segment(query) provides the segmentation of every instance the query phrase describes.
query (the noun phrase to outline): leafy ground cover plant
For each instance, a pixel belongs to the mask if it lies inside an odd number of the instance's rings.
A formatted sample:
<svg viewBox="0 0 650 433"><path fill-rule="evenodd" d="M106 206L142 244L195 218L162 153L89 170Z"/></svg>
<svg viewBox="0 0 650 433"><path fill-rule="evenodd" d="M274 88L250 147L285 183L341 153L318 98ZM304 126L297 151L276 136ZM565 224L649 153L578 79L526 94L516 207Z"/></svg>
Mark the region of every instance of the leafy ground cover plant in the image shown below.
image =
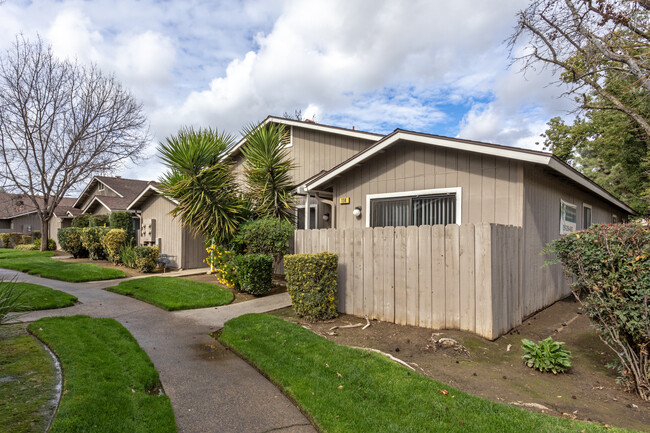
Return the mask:
<svg viewBox="0 0 650 433"><path fill-rule="evenodd" d="M522 358L528 367L544 372L551 372L555 374L565 372L571 365L570 356L571 358L571 352L563 348L565 343L554 341L551 336L539 342L539 344L527 339L522 339L522 348L525 352Z"/></svg>
<svg viewBox="0 0 650 433"><path fill-rule="evenodd" d="M620 382L635 392L644 400L650 400L650 225L631 224L596 225L586 230L566 235L552 242L547 251L557 254L557 261L561 261L571 284L572 291L599 333L601 340L616 354L618 362L612 366L618 369Z"/></svg>

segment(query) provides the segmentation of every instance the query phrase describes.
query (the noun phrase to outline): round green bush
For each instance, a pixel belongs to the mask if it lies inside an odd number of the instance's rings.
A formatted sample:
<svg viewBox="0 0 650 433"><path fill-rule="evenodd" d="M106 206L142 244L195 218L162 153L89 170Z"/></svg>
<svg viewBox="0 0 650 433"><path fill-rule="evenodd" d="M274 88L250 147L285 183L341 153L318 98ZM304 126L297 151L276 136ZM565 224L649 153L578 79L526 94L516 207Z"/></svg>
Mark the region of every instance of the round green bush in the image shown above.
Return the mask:
<svg viewBox="0 0 650 433"><path fill-rule="evenodd" d="M263 254L247 254L236 256L234 259L240 290L257 296L266 294L271 291L272 287L273 257Z"/></svg>

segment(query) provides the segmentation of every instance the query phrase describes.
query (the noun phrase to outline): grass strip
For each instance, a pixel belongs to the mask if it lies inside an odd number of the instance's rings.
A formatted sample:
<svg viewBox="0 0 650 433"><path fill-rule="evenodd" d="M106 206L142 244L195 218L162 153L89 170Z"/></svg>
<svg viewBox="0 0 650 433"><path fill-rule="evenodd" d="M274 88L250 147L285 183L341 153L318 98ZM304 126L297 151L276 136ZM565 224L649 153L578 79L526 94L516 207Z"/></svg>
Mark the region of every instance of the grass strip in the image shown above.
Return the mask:
<svg viewBox="0 0 650 433"><path fill-rule="evenodd" d="M340 346L297 325L267 314L249 314L227 321L219 339L258 368L285 391L312 419L322 432L428 432L432 431L451 432L598 432L623 430L535 413L480 398L463 392L406 368L377 353Z"/></svg>
<svg viewBox="0 0 650 433"><path fill-rule="evenodd" d="M214 284L204 283L176 277L163 277L154 276L144 278L122 281L119 285L105 289L113 292L133 297L139 300L153 304L168 311L199 308L218 306L230 303L234 296L230 290Z"/></svg>
<svg viewBox="0 0 650 433"><path fill-rule="evenodd" d="M43 318L29 325L29 329L48 345L60 359L64 375L63 396L49 433L64 432L176 432L174 415L168 396L159 394L160 385L159 376L148 356L126 329L113 319L95 319L85 316Z"/></svg>
<svg viewBox="0 0 650 433"><path fill-rule="evenodd" d="M54 309L68 307L74 305L78 299L70 294L43 286L29 283L11 283L5 282L0 284L0 290L10 284L14 284L16 289L21 295L19 299L20 303L15 311L27 311L49 309Z"/></svg>
<svg viewBox="0 0 650 433"><path fill-rule="evenodd" d="M29 251L21 251L9 249L0 249L0 268L5 268L27 273L31 275L37 275L42 277L70 282L82 282L122 278L126 276L123 271L109 268L104 268L92 263L68 263L61 261L52 259L53 252Z"/></svg>
<svg viewBox="0 0 650 433"><path fill-rule="evenodd" d="M35 338L27 333L23 325L3 325L0 329L0 432L9 433L44 432L49 421L49 415L55 410L53 400L55 396L56 372L52 359L40 342Z"/></svg>

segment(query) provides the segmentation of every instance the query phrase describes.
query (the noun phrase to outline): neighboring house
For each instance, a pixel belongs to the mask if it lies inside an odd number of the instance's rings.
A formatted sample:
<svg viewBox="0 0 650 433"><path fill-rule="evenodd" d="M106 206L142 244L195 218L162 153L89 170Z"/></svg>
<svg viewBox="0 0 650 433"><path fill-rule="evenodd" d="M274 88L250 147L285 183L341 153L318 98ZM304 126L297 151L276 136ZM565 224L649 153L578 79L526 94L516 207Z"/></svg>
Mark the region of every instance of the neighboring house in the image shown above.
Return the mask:
<svg viewBox="0 0 650 433"><path fill-rule="evenodd" d="M71 227L72 221L75 217L81 214L82 210L72 207L77 200L76 198L64 198L55 209L52 217L49 222L49 235L56 243L58 249L60 249L58 238L58 229Z"/></svg>
<svg viewBox="0 0 650 433"><path fill-rule="evenodd" d="M115 211L126 211L128 206L151 182L141 180L127 179L119 177L95 176L89 183L72 206L75 208L80 209L82 213L88 213L97 215L104 214L109 214Z"/></svg>
<svg viewBox="0 0 650 433"><path fill-rule="evenodd" d="M520 323L522 319L570 293L560 265L543 266L546 258L540 254L547 243L565 233L585 228L594 223L613 223L626 220L634 210L577 171L549 153L401 130L382 136L311 123L269 117L265 122L282 123L290 127L292 155L298 167L294 174L298 212L298 228L334 228L331 232L299 232L296 237L296 252L339 251L340 311L422 326L468 329L492 339ZM489 302L458 284L467 276L478 279L481 274L490 281L472 281L476 286L485 285L485 293L490 293ZM459 230L443 229L442 252L429 244L440 234L425 227L459 225L464 244L457 239ZM476 314L466 327L459 319L464 300L459 298L472 297L470 306ZM437 318L430 312L446 299L448 311ZM240 177L243 162L235 147L232 153ZM471 269L463 269L464 254L472 256ZM394 256L384 264L385 244ZM413 291L408 295L395 293L402 286ZM440 277L435 273L441 259L443 273ZM395 311L403 309L403 319L396 319ZM481 241L486 223L488 240ZM408 233L392 227L410 227ZM424 236L418 246L417 232ZM374 231L387 226L390 231ZM505 253L511 254L508 259L500 257ZM490 311L478 318L488 306ZM361 263L364 252L369 255ZM406 267L398 269L403 260ZM420 276L409 275L411 270Z"/></svg>
<svg viewBox="0 0 650 433"><path fill-rule="evenodd" d="M30 236L34 230L41 231L41 222L34 205L28 197L21 194L13 194L0 192L0 232L4 233L19 232Z"/></svg>
<svg viewBox="0 0 650 433"><path fill-rule="evenodd" d="M141 245L157 245L162 255L169 260L169 267L186 269L191 268L197 268L205 266L207 255L204 239L193 235L187 227L183 227L180 219L172 217L171 212L176 205L174 201L162 195L157 183L152 182L127 206L127 210L137 213L140 219L140 229L137 242Z"/></svg>

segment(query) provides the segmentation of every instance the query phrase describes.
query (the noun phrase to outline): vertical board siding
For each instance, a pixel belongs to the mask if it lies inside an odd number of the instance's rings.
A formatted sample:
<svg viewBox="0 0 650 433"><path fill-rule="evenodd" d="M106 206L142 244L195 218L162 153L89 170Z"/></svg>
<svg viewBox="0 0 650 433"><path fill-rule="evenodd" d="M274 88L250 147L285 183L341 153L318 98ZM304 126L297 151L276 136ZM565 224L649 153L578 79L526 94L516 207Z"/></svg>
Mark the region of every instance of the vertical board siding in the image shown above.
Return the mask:
<svg viewBox="0 0 650 433"><path fill-rule="evenodd" d="M401 324L442 329L459 329L473 332L492 340L522 322L522 279L521 273L522 231L520 227L483 223L478 224L371 228L307 230L295 231L294 246L296 253L331 251L339 254L339 278L338 309L342 312Z"/></svg>

